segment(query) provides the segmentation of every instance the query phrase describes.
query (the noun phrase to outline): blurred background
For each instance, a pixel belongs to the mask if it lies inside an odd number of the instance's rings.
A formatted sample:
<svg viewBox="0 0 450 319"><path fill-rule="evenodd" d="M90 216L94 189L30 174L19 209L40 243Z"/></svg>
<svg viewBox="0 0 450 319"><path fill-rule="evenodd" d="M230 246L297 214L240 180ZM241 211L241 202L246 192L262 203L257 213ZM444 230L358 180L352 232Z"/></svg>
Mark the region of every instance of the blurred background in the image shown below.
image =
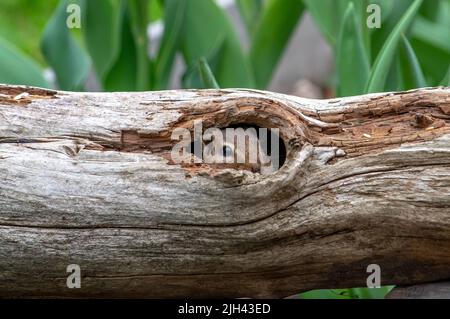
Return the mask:
<svg viewBox="0 0 450 319"><path fill-rule="evenodd" d="M251 88L264 89L311 98L327 98L385 91L395 91L430 86L450 86L450 0L188 0L2 0L0 4L0 83L21 84L75 91L135 91L186 88ZM314 291L295 296L295 298L383 298L392 286L375 289L362 288Z"/></svg>
<svg viewBox="0 0 450 319"><path fill-rule="evenodd" d="M0 4L0 82L56 88L64 90L113 91L155 90L177 88L203 88L211 86L257 88L315 98L362 94L368 92L402 90L425 86L449 85L450 39L450 0L244 0L39 0L2 0ZM207 77L213 77L215 81L211 82Z"/></svg>

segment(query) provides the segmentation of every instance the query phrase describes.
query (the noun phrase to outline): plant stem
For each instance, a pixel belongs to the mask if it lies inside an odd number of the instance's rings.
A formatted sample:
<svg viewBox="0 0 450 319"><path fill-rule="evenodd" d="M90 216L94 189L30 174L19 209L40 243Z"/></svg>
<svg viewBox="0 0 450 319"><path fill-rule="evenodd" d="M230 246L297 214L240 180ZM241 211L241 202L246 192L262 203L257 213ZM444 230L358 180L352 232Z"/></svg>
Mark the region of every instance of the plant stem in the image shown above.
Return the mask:
<svg viewBox="0 0 450 319"><path fill-rule="evenodd" d="M199 60L199 70L201 78L204 84L205 84L207 88L212 88L219 89L219 86L211 70L207 61L203 56Z"/></svg>
<svg viewBox="0 0 450 319"><path fill-rule="evenodd" d="M148 55L148 48L147 25L149 20L148 17L148 10L149 0L128 0L131 18L131 23L136 46L137 71L136 78L137 76L136 87L137 91L144 91L150 89L150 67Z"/></svg>

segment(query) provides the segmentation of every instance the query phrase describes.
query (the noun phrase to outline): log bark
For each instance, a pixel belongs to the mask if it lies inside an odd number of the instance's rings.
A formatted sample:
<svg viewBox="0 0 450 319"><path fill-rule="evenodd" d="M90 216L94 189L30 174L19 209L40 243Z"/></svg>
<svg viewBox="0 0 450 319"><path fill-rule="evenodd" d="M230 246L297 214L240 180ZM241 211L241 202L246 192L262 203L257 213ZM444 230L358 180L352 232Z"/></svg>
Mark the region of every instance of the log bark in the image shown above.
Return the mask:
<svg viewBox="0 0 450 319"><path fill-rule="evenodd" d="M404 287L397 287L392 290L386 297L388 299L450 299L450 282L446 282L428 283L423 284Z"/></svg>
<svg viewBox="0 0 450 319"><path fill-rule="evenodd" d="M239 89L215 90L189 90L129 93L71 93L27 87L0 85L0 297L282 297L310 289L366 286L368 264L378 264L381 268L381 284L409 284L450 279L450 88L429 88L403 92L374 94L329 100L312 100L268 92ZM280 169L268 175L243 168L217 164L177 165L170 160L170 151L174 144L170 134L176 127L193 128L195 120L202 120L204 128L249 125L279 129L286 148L286 161ZM66 266L77 263L81 268L81 289L69 289L66 285Z"/></svg>

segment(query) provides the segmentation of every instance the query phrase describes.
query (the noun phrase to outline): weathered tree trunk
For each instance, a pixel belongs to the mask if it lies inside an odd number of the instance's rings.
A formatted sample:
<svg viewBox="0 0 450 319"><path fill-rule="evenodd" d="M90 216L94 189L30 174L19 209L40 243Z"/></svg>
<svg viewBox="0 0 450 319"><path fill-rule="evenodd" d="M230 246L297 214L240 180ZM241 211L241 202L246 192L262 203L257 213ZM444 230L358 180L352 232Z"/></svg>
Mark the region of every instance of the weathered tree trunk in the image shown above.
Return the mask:
<svg viewBox="0 0 450 319"><path fill-rule="evenodd" d="M366 286L368 264L378 264L381 268L381 284L412 284L450 278L450 88L438 88L360 96L330 100L311 100L267 92L248 90L199 90L132 93L72 93L13 86L0 86L0 296L105 297L280 297L311 289ZM286 161L280 169L270 175L219 165L177 165L170 160L170 151L174 144L170 134L177 127L192 128L195 120L203 120L204 128L249 125L279 129L286 148ZM77 263L81 268L81 289L69 289L66 285L66 266Z"/></svg>
<svg viewBox="0 0 450 319"><path fill-rule="evenodd" d="M436 283L427 283L423 284L404 287L397 287L392 290L385 298L392 299L450 299L450 282L438 282Z"/></svg>

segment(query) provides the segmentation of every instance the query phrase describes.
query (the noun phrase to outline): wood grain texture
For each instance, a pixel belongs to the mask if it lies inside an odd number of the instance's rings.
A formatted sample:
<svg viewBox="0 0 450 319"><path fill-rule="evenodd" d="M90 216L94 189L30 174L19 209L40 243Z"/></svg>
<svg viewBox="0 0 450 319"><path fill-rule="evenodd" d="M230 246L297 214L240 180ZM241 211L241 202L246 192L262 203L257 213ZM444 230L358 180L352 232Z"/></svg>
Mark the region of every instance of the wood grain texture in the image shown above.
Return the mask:
<svg viewBox="0 0 450 319"><path fill-rule="evenodd" d="M430 88L404 92L374 94L330 100L312 100L268 92L248 90L196 90L129 93L72 93L3 85L0 91L0 297L282 297L310 289L366 286L368 264L380 264L382 271L382 284L412 284L450 278L450 88ZM279 129L287 151L286 163L271 175L213 165L176 165L170 160L171 132L178 127L192 128L195 120L202 120L205 128L246 124ZM66 288L66 265L79 264L82 272L82 289Z"/></svg>
<svg viewBox="0 0 450 319"><path fill-rule="evenodd" d="M450 282L445 282L429 283L417 285L402 287L397 287L392 290L387 296L388 299L450 299Z"/></svg>

